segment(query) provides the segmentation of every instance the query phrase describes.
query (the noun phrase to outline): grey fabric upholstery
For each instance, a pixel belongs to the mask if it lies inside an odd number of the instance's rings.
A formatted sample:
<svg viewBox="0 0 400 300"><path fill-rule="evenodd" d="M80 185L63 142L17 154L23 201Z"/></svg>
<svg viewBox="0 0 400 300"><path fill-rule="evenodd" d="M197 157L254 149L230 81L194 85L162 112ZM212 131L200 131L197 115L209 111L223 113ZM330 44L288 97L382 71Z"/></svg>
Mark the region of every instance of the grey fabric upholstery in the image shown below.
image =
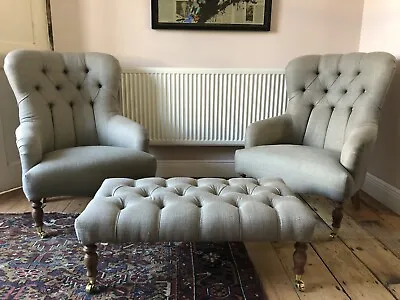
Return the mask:
<svg viewBox="0 0 400 300"><path fill-rule="evenodd" d="M74 187L68 190L68 195L94 195L102 182L105 178L120 177L119 176L140 178L149 176L154 173L154 158L147 153L133 149L128 148L105 146L81 146L56 150L45 154L40 164L33 167L25 173L26 192L33 197L37 199L38 195L37 190L42 194L50 194L63 195L66 191L66 187Z"/></svg>
<svg viewBox="0 0 400 300"><path fill-rule="evenodd" d="M235 154L235 167L237 172L256 178L267 176L281 177L294 192L318 194L340 201L353 195L361 186L365 179L369 157L377 137L379 114L396 67L396 60L391 54L381 52L357 53L302 56L291 61L286 68L287 92L289 99L286 114L251 124L246 131L245 149L238 150Z"/></svg>
<svg viewBox="0 0 400 300"><path fill-rule="evenodd" d="M268 241L289 240L309 242L311 240L316 221L311 210L296 197L279 178L274 180L233 178L228 180L216 178L202 178L197 180L190 178L148 178L136 180L120 178L106 179L93 199L82 213L75 221L76 234L81 243L88 245L100 242L121 243L125 242L186 241Z"/></svg>
<svg viewBox="0 0 400 300"><path fill-rule="evenodd" d="M21 160L23 178L23 190L29 200L37 200L44 197L67 195L93 195L106 177L126 177L137 178L154 176L156 169L155 157L147 153L148 141L146 130L140 125L121 116L119 95L121 70L118 61L110 55L99 53L61 53L46 51L15 50L6 55L4 69L18 103L20 124L16 131L16 138Z"/></svg>

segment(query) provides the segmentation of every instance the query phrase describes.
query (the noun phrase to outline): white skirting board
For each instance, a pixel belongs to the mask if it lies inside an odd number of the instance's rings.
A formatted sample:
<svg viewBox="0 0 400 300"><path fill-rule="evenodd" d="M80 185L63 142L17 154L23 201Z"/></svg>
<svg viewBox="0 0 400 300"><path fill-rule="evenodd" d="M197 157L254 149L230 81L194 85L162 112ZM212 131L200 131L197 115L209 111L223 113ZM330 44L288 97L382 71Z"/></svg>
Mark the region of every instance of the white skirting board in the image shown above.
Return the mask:
<svg viewBox="0 0 400 300"><path fill-rule="evenodd" d="M157 170L157 176L164 177L173 177L177 176L190 177L218 177L229 178L238 176L234 170L234 160L159 160Z"/></svg>
<svg viewBox="0 0 400 300"><path fill-rule="evenodd" d="M229 178L238 176L234 169L234 160L159 160L158 165L157 176L164 177L182 176L193 177L220 177ZM364 191L389 208L398 214L400 214L400 190L380 179L368 173L362 189Z"/></svg>
<svg viewBox="0 0 400 300"><path fill-rule="evenodd" d="M397 188L380 179L369 173L368 173L364 184L362 190L364 191L377 200L396 213L400 215L400 189Z"/></svg>

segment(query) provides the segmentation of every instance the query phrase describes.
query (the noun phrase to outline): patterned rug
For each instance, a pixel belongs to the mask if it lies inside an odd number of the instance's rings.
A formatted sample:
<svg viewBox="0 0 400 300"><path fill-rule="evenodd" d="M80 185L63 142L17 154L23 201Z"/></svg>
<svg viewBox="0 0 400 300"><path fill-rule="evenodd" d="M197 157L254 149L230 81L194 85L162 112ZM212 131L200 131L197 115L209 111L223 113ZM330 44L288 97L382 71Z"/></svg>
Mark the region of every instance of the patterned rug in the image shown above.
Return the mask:
<svg viewBox="0 0 400 300"><path fill-rule="evenodd" d="M98 279L99 292L91 297L85 293L86 278L83 263L83 251L75 236L73 223L77 215L54 213L46 213L47 231L51 234L50 238L40 240L33 232L31 214L0 214L0 299L157 299L236 299L266 299L253 266L242 243L172 243L109 245L99 245L98 250L100 260Z"/></svg>

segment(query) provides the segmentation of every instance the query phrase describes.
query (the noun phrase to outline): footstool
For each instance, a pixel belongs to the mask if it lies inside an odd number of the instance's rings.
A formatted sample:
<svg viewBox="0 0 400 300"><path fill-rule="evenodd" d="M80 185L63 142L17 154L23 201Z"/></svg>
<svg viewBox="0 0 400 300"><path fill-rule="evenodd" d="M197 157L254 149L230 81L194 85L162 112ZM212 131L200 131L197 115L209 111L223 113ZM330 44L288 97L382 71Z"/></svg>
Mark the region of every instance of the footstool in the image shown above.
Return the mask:
<svg viewBox="0 0 400 300"><path fill-rule="evenodd" d="M316 221L310 209L289 190L282 180L242 178L232 178L228 180L219 178L204 178L198 179L177 177L168 179L158 178L146 178L137 180L122 178L106 179L92 200L75 222L76 237L84 246L84 262L89 280L86 291L90 293L95 289L98 259L96 243L168 242L177 241L201 242L241 241L245 242L258 241L295 241L294 262L295 282L297 289L304 290L304 283L301 278L305 268L307 243L311 240Z"/></svg>

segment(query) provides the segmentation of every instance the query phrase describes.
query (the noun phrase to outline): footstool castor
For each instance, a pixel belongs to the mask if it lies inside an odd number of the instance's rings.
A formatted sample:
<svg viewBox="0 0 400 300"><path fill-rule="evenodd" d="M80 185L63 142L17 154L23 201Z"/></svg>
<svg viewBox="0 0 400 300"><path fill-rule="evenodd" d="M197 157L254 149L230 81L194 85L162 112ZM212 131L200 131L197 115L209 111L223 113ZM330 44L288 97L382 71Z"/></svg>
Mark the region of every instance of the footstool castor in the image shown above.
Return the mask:
<svg viewBox="0 0 400 300"><path fill-rule="evenodd" d="M96 243L168 242L177 241L200 242L240 241L244 242L263 241L295 241L294 261L295 285L300 291L304 290L304 283L302 279L307 258L306 254L307 244L311 240L316 221L310 209L288 189L281 179L272 179L233 178L229 179L213 178L204 178L198 179L178 177L169 179L157 178L146 178L137 180L122 178L106 179L95 196L75 222L75 228L78 239L84 246L84 261L89 279L86 289L89 293L94 291L96 280L98 259Z"/></svg>

